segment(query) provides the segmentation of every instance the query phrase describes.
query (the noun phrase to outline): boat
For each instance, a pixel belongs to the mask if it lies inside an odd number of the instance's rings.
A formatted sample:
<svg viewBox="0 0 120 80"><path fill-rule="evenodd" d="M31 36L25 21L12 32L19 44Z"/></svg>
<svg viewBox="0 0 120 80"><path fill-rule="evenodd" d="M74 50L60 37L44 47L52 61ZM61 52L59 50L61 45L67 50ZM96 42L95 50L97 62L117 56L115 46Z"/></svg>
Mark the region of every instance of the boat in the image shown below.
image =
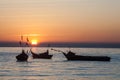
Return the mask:
<svg viewBox="0 0 120 80"><path fill-rule="evenodd" d="M17 61L19 62L23 62L28 60L28 55L24 52L26 51L22 50L22 53L16 56Z"/></svg>
<svg viewBox="0 0 120 80"><path fill-rule="evenodd" d="M43 53L38 53L40 54L36 53L34 53L30 48L30 51L32 55L33 59L51 59L53 55L49 55L49 51L47 49L47 51Z"/></svg>
<svg viewBox="0 0 120 80"><path fill-rule="evenodd" d="M71 61L69 60L74 61L78 61L76 60L85 61L110 61L111 58L107 56L89 56L77 55L73 52L69 50L66 54L65 52L59 50L53 49L52 50L60 52L62 52L67 59L67 60Z"/></svg>
<svg viewBox="0 0 120 80"><path fill-rule="evenodd" d="M75 55L75 53L71 51L70 50L67 54L63 52L62 53L64 54L68 61L69 60L74 60L87 61L110 61L111 58L107 56L87 56L79 55Z"/></svg>

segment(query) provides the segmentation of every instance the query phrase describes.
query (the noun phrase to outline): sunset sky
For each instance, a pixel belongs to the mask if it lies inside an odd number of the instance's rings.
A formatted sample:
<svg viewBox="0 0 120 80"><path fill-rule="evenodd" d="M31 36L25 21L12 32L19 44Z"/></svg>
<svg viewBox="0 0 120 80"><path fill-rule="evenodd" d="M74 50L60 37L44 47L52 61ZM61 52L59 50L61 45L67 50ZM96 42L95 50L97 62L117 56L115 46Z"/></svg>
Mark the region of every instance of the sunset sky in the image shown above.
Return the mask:
<svg viewBox="0 0 120 80"><path fill-rule="evenodd" d="M119 42L120 44L120 0L0 0L0 41L19 41L22 34L25 38L26 37L28 36L30 40L34 39L39 41L40 42Z"/></svg>

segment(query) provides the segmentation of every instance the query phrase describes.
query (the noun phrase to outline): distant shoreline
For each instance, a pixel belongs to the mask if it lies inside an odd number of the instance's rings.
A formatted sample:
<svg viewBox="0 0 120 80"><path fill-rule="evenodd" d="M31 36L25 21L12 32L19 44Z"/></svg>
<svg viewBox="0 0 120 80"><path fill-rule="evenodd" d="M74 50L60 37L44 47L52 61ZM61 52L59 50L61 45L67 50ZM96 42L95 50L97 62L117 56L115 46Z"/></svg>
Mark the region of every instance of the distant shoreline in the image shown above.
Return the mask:
<svg viewBox="0 0 120 80"><path fill-rule="evenodd" d="M45 43L41 43L34 47L65 47L70 48L70 47L81 48L120 48L120 43L77 43L63 42L58 43L56 42L51 43L53 42L43 42ZM19 43L17 42L0 42L0 47L20 47ZM25 43L24 46L22 47L25 47ZM49 46L48 45L49 43Z"/></svg>

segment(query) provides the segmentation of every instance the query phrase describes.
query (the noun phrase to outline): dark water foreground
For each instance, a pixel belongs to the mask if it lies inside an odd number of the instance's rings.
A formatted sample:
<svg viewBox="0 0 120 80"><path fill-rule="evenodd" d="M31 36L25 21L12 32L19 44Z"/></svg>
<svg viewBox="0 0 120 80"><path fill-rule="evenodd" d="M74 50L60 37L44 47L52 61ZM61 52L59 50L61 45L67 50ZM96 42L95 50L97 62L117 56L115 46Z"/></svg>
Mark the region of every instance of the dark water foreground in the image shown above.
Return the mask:
<svg viewBox="0 0 120 80"><path fill-rule="evenodd" d="M71 48L71 50L77 53L78 56L79 54L86 55L104 55L109 56L112 58L110 62L106 62L90 61L67 61L63 54L50 50L50 54L53 54L53 56L52 60L34 59L31 58L31 54L28 55L30 56L28 62L16 62L15 56L21 51L21 48L15 47L14 48L10 47L1 47L0 50L0 80L120 80L120 49L104 48ZM48 48L34 48L34 51L39 52L45 51ZM61 50L65 51L69 50L66 48L55 48Z"/></svg>

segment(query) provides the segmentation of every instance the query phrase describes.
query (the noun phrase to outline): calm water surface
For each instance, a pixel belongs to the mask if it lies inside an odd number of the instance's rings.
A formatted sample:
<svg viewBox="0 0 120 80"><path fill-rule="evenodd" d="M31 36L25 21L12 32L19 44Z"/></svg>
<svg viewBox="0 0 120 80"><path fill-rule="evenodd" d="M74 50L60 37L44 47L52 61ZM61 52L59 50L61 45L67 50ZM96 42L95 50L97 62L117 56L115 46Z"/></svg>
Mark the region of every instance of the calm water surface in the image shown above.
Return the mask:
<svg viewBox="0 0 120 80"><path fill-rule="evenodd" d="M82 55L98 55L109 56L112 58L110 62L89 61L67 61L63 54L62 53L53 51L49 49L50 50L50 54L53 54L53 58L49 60L39 59L32 59L31 54L29 54L29 58L28 62L16 62L15 56L19 54L21 52L21 48L15 47L0 47L0 80L120 80L120 49L104 48L71 48L71 49L74 53L75 51L77 55L81 54ZM34 52L43 52L49 48L33 48ZM55 48L63 51L67 51L70 49L66 48ZM28 48L24 48L27 50L28 50Z"/></svg>

